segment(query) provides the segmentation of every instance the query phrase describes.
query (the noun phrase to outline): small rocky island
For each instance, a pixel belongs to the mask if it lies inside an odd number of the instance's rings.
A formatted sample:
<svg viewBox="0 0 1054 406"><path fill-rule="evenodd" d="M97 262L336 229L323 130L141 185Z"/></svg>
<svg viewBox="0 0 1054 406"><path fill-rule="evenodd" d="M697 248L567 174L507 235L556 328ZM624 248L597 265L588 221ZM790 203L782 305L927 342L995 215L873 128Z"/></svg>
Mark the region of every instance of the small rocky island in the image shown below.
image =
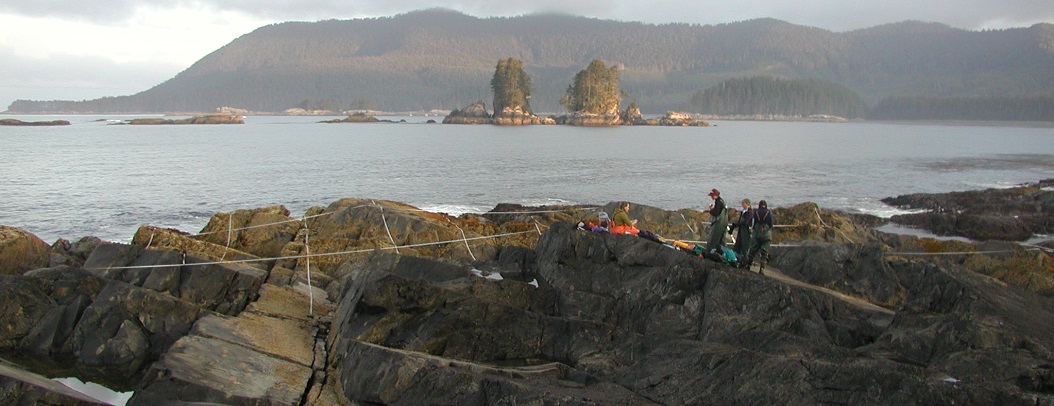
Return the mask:
<svg viewBox="0 0 1054 406"><path fill-rule="evenodd" d="M493 114L488 111L484 102L476 102L462 109L452 110L443 120L443 124L489 124L509 126L514 125L561 125L603 127L624 125L633 126L710 126L708 122L697 120L691 114L676 112L667 112L662 118L644 119L638 107L633 106L621 114L594 114L581 112L558 116L541 117L520 110L507 107Z"/></svg>
<svg viewBox="0 0 1054 406"><path fill-rule="evenodd" d="M775 209L775 246L765 275L715 262L645 238L589 231L577 225L616 207L498 205L490 213L449 216L390 201L347 198L294 215L281 205L216 214L198 234L143 225L127 245L88 237L49 245L24 230L0 226L0 356L0 398L16 403L99 404L70 394L41 377L73 376L134 393L130 405L166 403L320 405L353 404L534 404L574 405L789 404L1051 404L1054 392L1054 245L1031 247L1002 241L948 242L875 231L884 219L827 210L810 203ZM630 214L644 228L669 240L704 240L709 215L690 209L673 211L633 203Z"/></svg>
<svg viewBox="0 0 1054 406"><path fill-rule="evenodd" d="M147 118L138 118L129 120L124 124L135 125L173 125L196 124L245 124L244 120L241 116L229 115L206 115L202 116L197 116L181 119Z"/></svg>
<svg viewBox="0 0 1054 406"><path fill-rule="evenodd" d="M71 124L69 121L65 120L39 121L31 121L29 122L16 119L6 118L4 119L0 119L0 125L5 126L67 126Z"/></svg>

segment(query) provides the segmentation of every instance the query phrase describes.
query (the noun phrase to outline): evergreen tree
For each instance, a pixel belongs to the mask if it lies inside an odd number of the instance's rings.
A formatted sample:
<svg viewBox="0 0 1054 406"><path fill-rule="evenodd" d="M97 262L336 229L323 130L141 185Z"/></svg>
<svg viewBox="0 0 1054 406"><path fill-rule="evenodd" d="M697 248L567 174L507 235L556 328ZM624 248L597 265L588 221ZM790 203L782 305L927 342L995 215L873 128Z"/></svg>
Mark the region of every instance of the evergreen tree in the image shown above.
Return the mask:
<svg viewBox="0 0 1054 406"><path fill-rule="evenodd" d="M618 114L621 98L621 93L619 89L619 74L617 66L607 67L601 60L593 60L586 69L575 75L573 83L569 85L564 95L561 99L561 104L571 112L581 112L594 114L611 115Z"/></svg>
<svg viewBox="0 0 1054 406"><path fill-rule="evenodd" d="M524 69L522 61L511 57L498 61L491 83L491 87L494 96L493 100L494 114L497 115L507 107L514 109L519 109L528 114L532 114L529 102L531 87L531 80Z"/></svg>

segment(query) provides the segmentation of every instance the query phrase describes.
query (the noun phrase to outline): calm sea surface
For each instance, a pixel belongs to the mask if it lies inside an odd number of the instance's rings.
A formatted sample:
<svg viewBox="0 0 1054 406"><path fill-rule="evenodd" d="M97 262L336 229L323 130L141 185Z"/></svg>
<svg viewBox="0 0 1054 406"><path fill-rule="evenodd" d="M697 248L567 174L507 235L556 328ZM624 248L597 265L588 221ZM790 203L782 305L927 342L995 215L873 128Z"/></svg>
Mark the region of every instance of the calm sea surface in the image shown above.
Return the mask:
<svg viewBox="0 0 1054 406"><path fill-rule="evenodd" d="M319 117L247 117L245 125L157 126L112 125L96 120L129 118L120 116L4 116L31 121L67 119L74 125L59 127L0 127L0 224L26 229L48 242L91 235L114 241L129 241L140 224L147 224L197 232L215 212L284 204L296 218L312 206L324 206L344 196L402 201L424 209L452 213L490 210L496 203L547 204L602 204L619 199L669 209L706 207L708 190L718 188L730 204L744 197L782 207L811 200L827 208L886 215L896 212L879 201L883 197L920 192L943 192L1007 186L1054 177L1054 127L857 123L718 122L711 128L634 127L586 128L559 126L504 127L427 124L421 122L442 117L404 117L409 124L321 124Z"/></svg>

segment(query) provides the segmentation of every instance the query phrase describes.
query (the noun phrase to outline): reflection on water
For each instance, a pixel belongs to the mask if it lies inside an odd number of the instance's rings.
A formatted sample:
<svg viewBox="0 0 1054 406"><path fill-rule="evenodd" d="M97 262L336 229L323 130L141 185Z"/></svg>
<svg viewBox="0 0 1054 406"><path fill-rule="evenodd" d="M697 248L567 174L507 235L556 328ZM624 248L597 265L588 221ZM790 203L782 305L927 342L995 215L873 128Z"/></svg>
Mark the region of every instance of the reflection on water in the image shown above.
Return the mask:
<svg viewBox="0 0 1054 406"><path fill-rule="evenodd" d="M133 394L133 392L117 392L103 386L90 382L83 382L76 378L71 377L69 378L56 378L54 380L68 387L93 398L100 401L117 406L122 406L126 404Z"/></svg>

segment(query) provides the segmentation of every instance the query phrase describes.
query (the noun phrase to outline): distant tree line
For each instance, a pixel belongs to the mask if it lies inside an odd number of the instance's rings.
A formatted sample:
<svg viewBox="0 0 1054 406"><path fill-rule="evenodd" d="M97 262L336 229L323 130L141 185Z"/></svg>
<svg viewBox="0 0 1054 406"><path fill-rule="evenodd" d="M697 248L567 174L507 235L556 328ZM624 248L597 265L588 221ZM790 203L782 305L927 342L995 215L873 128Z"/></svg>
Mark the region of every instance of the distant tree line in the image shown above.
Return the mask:
<svg viewBox="0 0 1054 406"><path fill-rule="evenodd" d="M1054 97L1044 96L1038 97L963 97L949 98L927 97L890 97L879 102L871 111L867 118L878 120L967 120L990 121L1054 121Z"/></svg>
<svg viewBox="0 0 1054 406"><path fill-rule="evenodd" d="M791 116L830 115L848 118L863 118L867 112L867 106L855 93L840 85L814 80L791 80L760 76L730 79L710 88L697 92L692 98L689 104L689 111L703 114L726 115L776 115Z"/></svg>

